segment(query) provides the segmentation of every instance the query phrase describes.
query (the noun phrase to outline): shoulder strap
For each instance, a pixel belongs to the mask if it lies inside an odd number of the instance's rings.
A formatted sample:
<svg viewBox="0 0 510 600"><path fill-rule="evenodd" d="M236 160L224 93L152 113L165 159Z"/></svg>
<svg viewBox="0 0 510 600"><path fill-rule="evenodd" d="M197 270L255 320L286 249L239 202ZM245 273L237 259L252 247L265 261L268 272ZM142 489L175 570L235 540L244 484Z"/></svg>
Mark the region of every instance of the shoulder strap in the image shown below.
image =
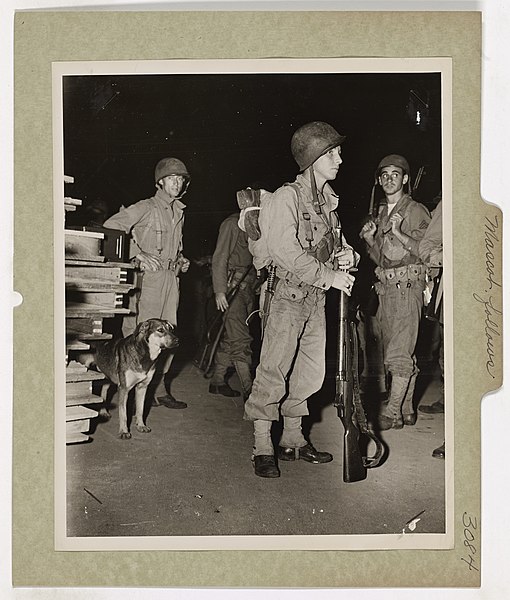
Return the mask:
<svg viewBox="0 0 510 600"><path fill-rule="evenodd" d="M162 233L163 233L162 223L160 215L158 208L154 199L151 199L150 202L151 209L150 214L150 227L155 229L156 237L156 247L158 254L161 254L163 249Z"/></svg>
<svg viewBox="0 0 510 600"><path fill-rule="evenodd" d="M305 231L305 238L311 250L313 243L313 232L311 224L311 218L309 213L303 201L301 192L299 184L295 182L284 184L293 188L296 193L298 204L298 209L301 213L303 218Z"/></svg>

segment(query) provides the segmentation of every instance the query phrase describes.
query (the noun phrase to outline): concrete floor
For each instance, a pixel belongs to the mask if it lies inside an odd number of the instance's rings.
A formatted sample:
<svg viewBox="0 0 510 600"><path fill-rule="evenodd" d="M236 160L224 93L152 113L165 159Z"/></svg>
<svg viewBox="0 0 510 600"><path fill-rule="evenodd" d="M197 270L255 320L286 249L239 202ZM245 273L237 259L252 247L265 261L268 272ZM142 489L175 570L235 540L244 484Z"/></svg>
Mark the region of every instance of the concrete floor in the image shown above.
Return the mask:
<svg viewBox="0 0 510 600"><path fill-rule="evenodd" d="M299 461L280 464L281 478L266 479L255 477L251 463L252 424L243 420L243 401L208 394L208 382L189 360L182 364L172 386L173 395L189 403L186 410L170 410L164 407L151 408L147 421L153 432L142 434L133 429L132 440L120 440L117 435L117 408L112 409L112 420L95 424L89 443L67 446L67 536L162 536L372 534L401 533L409 519L421 515L415 533L445 533L445 492L444 461L432 458L431 451L443 442L444 416L420 414L416 426L381 433L389 454L382 465L369 471L366 481L347 484L342 481L342 425L333 406L334 380L327 377L323 390L309 403L312 411L307 423L312 441L317 449L331 451L334 461L320 466ZM440 396L440 381L436 369L422 374L422 404L430 404ZM234 375L230 383L239 389L239 383Z"/></svg>

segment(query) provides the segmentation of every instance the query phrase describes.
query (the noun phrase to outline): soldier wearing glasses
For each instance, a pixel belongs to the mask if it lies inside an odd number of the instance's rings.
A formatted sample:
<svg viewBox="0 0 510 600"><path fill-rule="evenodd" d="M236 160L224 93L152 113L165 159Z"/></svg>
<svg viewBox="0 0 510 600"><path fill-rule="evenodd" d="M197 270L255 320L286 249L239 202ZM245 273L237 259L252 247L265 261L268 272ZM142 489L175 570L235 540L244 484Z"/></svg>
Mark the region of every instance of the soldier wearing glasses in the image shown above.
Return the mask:
<svg viewBox="0 0 510 600"><path fill-rule="evenodd" d="M430 221L429 212L423 205L412 200L410 193L410 168L406 159L399 155L389 155L382 159L376 170L376 181L383 189L387 201L380 205L377 218L368 222L363 226L360 235L366 242L369 256L378 265L375 271L378 281L375 285L379 300L377 316L381 326L385 369L391 376L391 384L387 403L383 407L379 416L379 426L381 430L400 429L405 425L411 426L416 423L416 414L413 402L413 395L418 371L415 354L415 349L423 304L423 294L427 269L420 259L418 248ZM403 191L407 184L408 192Z"/></svg>

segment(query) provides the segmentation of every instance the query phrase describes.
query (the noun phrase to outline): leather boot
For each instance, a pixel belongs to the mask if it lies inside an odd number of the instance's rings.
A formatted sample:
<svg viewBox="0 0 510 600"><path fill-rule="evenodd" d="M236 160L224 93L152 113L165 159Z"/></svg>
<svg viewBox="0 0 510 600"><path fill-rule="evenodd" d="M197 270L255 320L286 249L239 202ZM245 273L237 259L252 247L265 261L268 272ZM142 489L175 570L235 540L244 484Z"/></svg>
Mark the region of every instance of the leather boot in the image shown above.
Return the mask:
<svg viewBox="0 0 510 600"><path fill-rule="evenodd" d="M240 381L242 390L243 400L246 401L249 396L251 392L252 386L252 376L250 366L247 362L241 361L235 361L234 363L235 369Z"/></svg>
<svg viewBox="0 0 510 600"><path fill-rule="evenodd" d="M379 418L379 430L396 429L403 429L402 406L409 384L409 377L394 376L392 378L388 402L381 411Z"/></svg>
<svg viewBox="0 0 510 600"><path fill-rule="evenodd" d="M402 406L402 416L404 425L411 426L415 426L417 419L417 415L415 411L413 401L416 382L417 377L417 373L415 373L411 376L408 387Z"/></svg>

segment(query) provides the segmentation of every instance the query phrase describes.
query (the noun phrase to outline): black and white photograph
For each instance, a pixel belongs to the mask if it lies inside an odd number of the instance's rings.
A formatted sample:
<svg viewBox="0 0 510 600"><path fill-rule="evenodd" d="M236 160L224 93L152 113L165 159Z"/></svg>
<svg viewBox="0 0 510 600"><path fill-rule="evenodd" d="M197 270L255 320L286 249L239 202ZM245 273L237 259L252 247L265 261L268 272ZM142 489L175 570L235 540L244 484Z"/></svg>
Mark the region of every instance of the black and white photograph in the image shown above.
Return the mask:
<svg viewBox="0 0 510 600"><path fill-rule="evenodd" d="M451 61L447 59L360 59L53 63L56 323L56 549L444 549L452 547L453 427L451 264Z"/></svg>

